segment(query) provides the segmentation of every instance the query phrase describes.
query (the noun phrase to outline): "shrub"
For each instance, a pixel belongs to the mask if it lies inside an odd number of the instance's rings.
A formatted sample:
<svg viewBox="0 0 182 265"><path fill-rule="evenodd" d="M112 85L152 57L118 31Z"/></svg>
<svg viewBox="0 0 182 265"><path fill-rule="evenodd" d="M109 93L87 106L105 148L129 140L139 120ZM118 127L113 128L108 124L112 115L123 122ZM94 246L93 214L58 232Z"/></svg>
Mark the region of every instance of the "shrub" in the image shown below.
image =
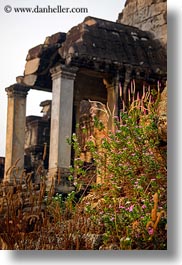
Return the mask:
<svg viewBox="0 0 182 265"><path fill-rule="evenodd" d="M166 249L167 245L166 224L166 215L159 214L157 224L151 220L152 200L154 194L158 194L160 201L160 209L161 213L165 213L167 208L166 199L166 190L167 186L166 173L166 156L160 148L160 140L158 134L156 109L160 96L159 92L150 91L150 87L147 91L145 90L141 98L139 96L130 98L127 108L124 104L120 116L115 118L115 128L114 132L109 131L103 138L99 147L96 146L94 139L88 140L87 144L87 148L91 153L96 170L96 178L99 183L93 184L92 190L90 194L93 194L92 200L87 200L86 212L90 214L90 218L94 220L95 224L103 228L104 240L105 244L117 243L119 249ZM86 174L82 166L83 162L78 156L75 160L76 183L80 187ZM96 121L95 126L104 129L100 125L101 121ZM74 145L78 147L78 143L76 138L74 138ZM79 183L80 176L82 176L82 182ZM156 233L152 234L153 227Z"/></svg>

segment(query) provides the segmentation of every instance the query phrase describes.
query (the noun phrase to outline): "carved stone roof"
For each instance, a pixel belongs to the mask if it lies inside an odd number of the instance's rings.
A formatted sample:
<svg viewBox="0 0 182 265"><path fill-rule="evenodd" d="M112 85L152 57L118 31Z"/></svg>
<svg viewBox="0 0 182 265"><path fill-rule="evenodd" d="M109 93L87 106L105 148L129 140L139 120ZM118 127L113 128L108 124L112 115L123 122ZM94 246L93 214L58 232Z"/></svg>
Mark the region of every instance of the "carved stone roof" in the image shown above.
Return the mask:
<svg viewBox="0 0 182 265"><path fill-rule="evenodd" d="M50 68L58 64L62 63L62 64L78 66L80 68L90 69L95 71L114 74L119 70L129 67L138 71L148 72L154 74L159 78L166 75L166 55L164 50L158 41L153 40L149 32L142 31L135 27L91 17L86 17L84 21L70 30L67 34L60 32L46 38L44 44L39 45L29 50L26 60L27 60L25 67L24 76L17 78L17 82L39 89L47 90L51 90L51 82Z"/></svg>
<svg viewBox="0 0 182 265"><path fill-rule="evenodd" d="M125 65L137 66L150 69L155 72L159 71L166 72L166 57L159 43L153 40L149 32L142 31L135 27L91 17L87 17L84 21L77 26L73 27L66 35L66 39L59 51L60 55L66 61L67 65L71 63L76 65L101 70L103 67L103 71L111 70L109 66L116 66L121 67Z"/></svg>

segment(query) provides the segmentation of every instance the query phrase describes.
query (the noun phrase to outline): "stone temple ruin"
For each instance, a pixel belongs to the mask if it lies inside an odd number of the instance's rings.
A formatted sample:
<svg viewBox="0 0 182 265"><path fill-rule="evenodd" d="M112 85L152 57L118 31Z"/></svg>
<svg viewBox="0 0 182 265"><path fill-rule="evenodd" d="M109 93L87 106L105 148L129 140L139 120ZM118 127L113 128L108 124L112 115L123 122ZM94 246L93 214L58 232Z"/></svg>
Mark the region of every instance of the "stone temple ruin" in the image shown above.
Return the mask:
<svg viewBox="0 0 182 265"><path fill-rule="evenodd" d="M47 171L48 182L48 186L52 184L52 179L56 179L58 172L66 176L72 161L73 156L71 147L67 142L67 138L71 138L72 133L79 133L79 129L75 125L79 123L81 127L86 126L88 134L87 137L93 134L93 127L90 121L92 112L91 111L93 104L102 104L108 107L113 115L118 115L122 105L121 96L121 87L123 100L126 101L128 88L132 79L136 80L136 87L140 90L144 82L154 87L159 79L161 82L161 90L164 88L166 80L166 50L157 39L156 40L150 32L143 31L138 28L93 17L86 17L83 22L71 29L67 34L60 32L46 38L44 43L29 50L26 60L24 75L17 77L17 83L10 86L6 90L8 97L8 108L7 127L6 150L5 169L4 180L9 182L13 181L11 175L7 173L9 168L15 164L18 158L18 166L20 170L26 169L29 172L36 168L42 163ZM52 92L52 102L48 100L41 103L43 117L33 116L26 117L26 97L30 89L33 89ZM81 135L80 140L83 150L84 159L89 162L84 146L85 136ZM112 129L112 119L111 116L107 122L108 129ZM43 155L45 160L42 162Z"/></svg>

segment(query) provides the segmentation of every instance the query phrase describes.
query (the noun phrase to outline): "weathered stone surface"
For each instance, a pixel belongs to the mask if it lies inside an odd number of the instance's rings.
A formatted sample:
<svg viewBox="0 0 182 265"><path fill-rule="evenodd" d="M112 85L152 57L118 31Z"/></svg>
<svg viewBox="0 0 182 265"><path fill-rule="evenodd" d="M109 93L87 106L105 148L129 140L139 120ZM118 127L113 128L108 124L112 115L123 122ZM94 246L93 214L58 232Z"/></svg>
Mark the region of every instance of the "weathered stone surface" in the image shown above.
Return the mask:
<svg viewBox="0 0 182 265"><path fill-rule="evenodd" d="M37 75L33 74L29 74L31 75L24 76L21 80L20 78L20 82L25 84L29 86L34 86L37 79Z"/></svg>
<svg viewBox="0 0 182 265"><path fill-rule="evenodd" d="M52 103L51 105L51 100L44 100L46 101L42 101L40 104L40 105L42 108L41 113L43 113L43 118L46 119L50 119L51 115L51 107Z"/></svg>
<svg viewBox="0 0 182 265"><path fill-rule="evenodd" d="M134 27L129 26L100 19L91 17L87 17L82 23L77 26L72 28L67 34L66 41L64 42L59 50L60 56L66 60L66 64L70 64L93 69L99 71L111 72L127 65L131 65L134 67L142 67L142 69L149 69L156 73L160 68L160 72L166 72L166 60L165 55L159 43L153 40L150 34Z"/></svg>
<svg viewBox="0 0 182 265"><path fill-rule="evenodd" d="M36 58L26 62L24 74L26 76L34 74L39 75L45 74L46 73L47 75L50 69L51 63L52 65L52 61L53 57L52 59L51 55L49 59L47 59L44 57L40 58Z"/></svg>
<svg viewBox="0 0 182 265"><path fill-rule="evenodd" d="M26 60L28 61L36 58L45 57L51 56L51 53L56 51L61 45L61 43L65 41L66 37L66 33L59 32L57 33L47 37L46 38L44 42L44 44L41 44L34 47L29 50L27 56Z"/></svg>
<svg viewBox="0 0 182 265"><path fill-rule="evenodd" d="M43 50L43 45L41 44L39 45L35 47L34 47L28 51L28 54L26 58L27 61L34 59L38 57L40 58L42 54Z"/></svg>
<svg viewBox="0 0 182 265"><path fill-rule="evenodd" d="M40 65L40 58L37 58L33 59L27 62L25 66L25 73L23 74L27 75L36 73Z"/></svg>
<svg viewBox="0 0 182 265"><path fill-rule="evenodd" d="M23 82L23 78L25 77L21 76L17 76L16 78L16 82L20 84Z"/></svg>
<svg viewBox="0 0 182 265"><path fill-rule="evenodd" d="M42 118L43 117L33 116L28 116L26 119L26 123L25 140L25 149L37 146L41 146L42 152L44 143L49 142L49 132L50 126L49 122Z"/></svg>
<svg viewBox="0 0 182 265"><path fill-rule="evenodd" d="M29 172L30 172L34 171L34 173L33 177L35 181L38 181L38 176L35 172L36 172L38 167L42 165L45 170L48 168L49 151L50 131L50 118L46 117L33 116L30 116L26 117L25 139L25 146L24 144L25 152L25 169Z"/></svg>
<svg viewBox="0 0 182 265"><path fill-rule="evenodd" d="M119 15L117 22L122 23L128 25L135 26L143 30L150 31L154 36L154 38L160 40L160 41L164 47L166 47L167 41L167 0L127 0L125 4L125 6L123 10Z"/></svg>
<svg viewBox="0 0 182 265"><path fill-rule="evenodd" d="M50 70L54 64L55 65L59 60L61 60L58 50L61 46L61 42L65 41L66 35L65 33L59 32L55 34L46 38L44 44L41 44L29 50L26 59L27 61L25 67L24 76L20 78L18 78L18 83L20 83L28 85L34 87L36 87L36 89L40 89L47 91L51 91L51 86L52 82L51 79Z"/></svg>
<svg viewBox="0 0 182 265"><path fill-rule="evenodd" d="M166 86L161 95L161 99L158 106L158 129L159 135L162 141L166 143L167 143L167 86Z"/></svg>
<svg viewBox="0 0 182 265"><path fill-rule="evenodd" d="M74 67L67 67L63 66L58 66L52 69L51 70L53 83L52 96L51 124L50 146L49 169L49 176L48 185L52 185L52 181L58 174L59 168L69 168L71 163L71 147L66 140L71 138L72 130L72 120L73 102L74 80L76 76L76 72L78 69Z"/></svg>
<svg viewBox="0 0 182 265"><path fill-rule="evenodd" d="M57 32L59 33L56 33L48 37L46 37L44 44L47 45L51 45L64 42L66 38L66 33L61 32Z"/></svg>
<svg viewBox="0 0 182 265"><path fill-rule="evenodd" d="M26 96L29 90L29 87L23 86L19 84L15 84L5 89L8 95L7 127L6 140L6 149L5 172L5 180L11 182L13 181L13 176L10 174L9 169L19 161L18 166L19 170L19 174L22 174L21 173L24 168L24 149L25 131L25 127L26 105Z"/></svg>

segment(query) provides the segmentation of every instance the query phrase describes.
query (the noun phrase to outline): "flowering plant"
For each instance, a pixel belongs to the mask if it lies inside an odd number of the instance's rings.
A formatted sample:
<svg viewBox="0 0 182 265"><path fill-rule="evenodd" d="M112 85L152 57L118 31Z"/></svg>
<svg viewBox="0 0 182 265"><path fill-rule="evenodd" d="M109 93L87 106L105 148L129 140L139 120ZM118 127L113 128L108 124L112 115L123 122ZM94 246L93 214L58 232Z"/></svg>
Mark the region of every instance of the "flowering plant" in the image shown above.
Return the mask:
<svg viewBox="0 0 182 265"><path fill-rule="evenodd" d="M90 150L96 170L96 178L99 183L93 184L91 192L99 199L99 195L102 203L98 203L92 212L92 202L90 202L90 214L92 219L102 227L104 235L104 240L105 244L111 243L117 243L120 249L166 249L166 232L165 228L166 220L166 216L161 216L158 224L159 234L154 227L146 224L150 224L151 216L153 196L156 192L159 196L161 201L159 208L166 211L166 162L165 153L160 148L160 140L158 134L156 109L159 98L159 91L157 95L149 88L140 98L138 93L137 97L131 96L127 111L124 104L119 117L115 117L115 126L114 131L109 131L105 133L100 145L99 150L92 139L87 142L87 148Z"/></svg>

